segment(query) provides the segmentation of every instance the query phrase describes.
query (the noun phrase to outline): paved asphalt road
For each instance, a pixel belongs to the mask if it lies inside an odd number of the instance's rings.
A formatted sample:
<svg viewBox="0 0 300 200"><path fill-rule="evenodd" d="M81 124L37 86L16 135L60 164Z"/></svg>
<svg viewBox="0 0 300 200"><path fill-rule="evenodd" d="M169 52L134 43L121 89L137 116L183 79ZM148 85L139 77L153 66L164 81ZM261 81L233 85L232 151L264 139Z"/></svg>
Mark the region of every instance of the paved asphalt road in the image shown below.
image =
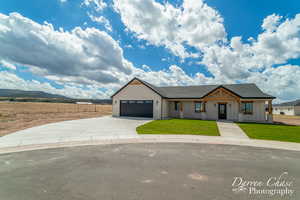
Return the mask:
<svg viewBox="0 0 300 200"><path fill-rule="evenodd" d="M168 199L172 200L205 199L213 200L252 199L300 199L300 152L274 150L241 146L202 144L124 144L122 145L92 146L42 150L0 155L0 199L7 200L108 200L125 200L129 199L146 200ZM271 177L279 177L284 171L289 173L282 176L281 180L293 181L292 187L287 187L297 193L290 196L275 195L271 197L267 195L250 195L247 190L235 193L232 186L234 177L241 177L245 180L255 180L264 182ZM269 189L264 186L256 189Z"/></svg>

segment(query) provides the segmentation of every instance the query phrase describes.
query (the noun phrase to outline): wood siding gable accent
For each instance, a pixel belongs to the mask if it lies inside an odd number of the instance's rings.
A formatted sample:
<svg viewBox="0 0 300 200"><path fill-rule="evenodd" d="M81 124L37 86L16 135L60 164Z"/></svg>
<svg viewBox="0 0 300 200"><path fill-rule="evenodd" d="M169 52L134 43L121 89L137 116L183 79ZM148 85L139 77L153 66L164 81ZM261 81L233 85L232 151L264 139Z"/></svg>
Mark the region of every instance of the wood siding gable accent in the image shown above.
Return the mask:
<svg viewBox="0 0 300 200"><path fill-rule="evenodd" d="M240 101L240 97L235 94L232 92L222 87L220 87L210 93L203 98L204 101Z"/></svg>

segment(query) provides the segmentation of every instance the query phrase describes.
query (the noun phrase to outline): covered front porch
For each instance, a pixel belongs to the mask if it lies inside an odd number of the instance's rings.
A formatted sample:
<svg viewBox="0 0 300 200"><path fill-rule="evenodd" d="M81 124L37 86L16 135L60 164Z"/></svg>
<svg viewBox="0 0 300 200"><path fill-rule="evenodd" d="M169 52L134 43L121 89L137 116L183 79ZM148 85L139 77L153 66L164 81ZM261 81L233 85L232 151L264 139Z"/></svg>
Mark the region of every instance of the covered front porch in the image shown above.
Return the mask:
<svg viewBox="0 0 300 200"><path fill-rule="evenodd" d="M168 99L168 117L173 118L188 118L192 119L215 120L222 120L237 121L244 122L242 121L257 122L272 122L272 100L268 99L242 99L228 91L222 88L221 88L208 95L204 98L196 99ZM267 111L266 108L266 103L267 105Z"/></svg>

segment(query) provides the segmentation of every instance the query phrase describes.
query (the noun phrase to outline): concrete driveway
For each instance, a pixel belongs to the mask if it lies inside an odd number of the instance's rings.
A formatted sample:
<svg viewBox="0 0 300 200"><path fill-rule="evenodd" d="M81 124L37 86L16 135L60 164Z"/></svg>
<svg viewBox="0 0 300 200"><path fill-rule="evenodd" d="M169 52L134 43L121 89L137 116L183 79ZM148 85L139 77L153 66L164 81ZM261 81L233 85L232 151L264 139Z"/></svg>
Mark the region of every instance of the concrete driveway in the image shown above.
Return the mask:
<svg viewBox="0 0 300 200"><path fill-rule="evenodd" d="M112 139L133 138L137 138L138 136L135 130L137 126L148 122L151 120L144 118L114 118L110 116L104 116L104 117L85 119L68 121L53 123L31 128L13 133L2 137L0 137L0 147L10 147L23 145L42 144L63 142L76 141L90 141L102 139Z"/></svg>

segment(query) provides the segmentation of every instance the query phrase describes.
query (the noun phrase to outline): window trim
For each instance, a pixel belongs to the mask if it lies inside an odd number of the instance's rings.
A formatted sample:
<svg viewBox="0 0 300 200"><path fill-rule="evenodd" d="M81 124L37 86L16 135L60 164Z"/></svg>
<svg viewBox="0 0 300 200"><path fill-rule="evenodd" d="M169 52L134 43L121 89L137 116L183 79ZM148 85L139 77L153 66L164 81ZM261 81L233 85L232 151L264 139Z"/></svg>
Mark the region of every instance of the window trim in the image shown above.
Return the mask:
<svg viewBox="0 0 300 200"><path fill-rule="evenodd" d="M253 109L254 103L251 101L244 101L246 102L241 102L241 107L242 105L241 109L242 113L246 115L253 115ZM247 111L247 106L245 105L250 104L251 104L251 111Z"/></svg>
<svg viewBox="0 0 300 200"><path fill-rule="evenodd" d="M204 112L203 106L204 106L202 101L194 101L194 111L195 113L199 113ZM199 104L200 102L200 109L198 110L196 110L196 104Z"/></svg>

